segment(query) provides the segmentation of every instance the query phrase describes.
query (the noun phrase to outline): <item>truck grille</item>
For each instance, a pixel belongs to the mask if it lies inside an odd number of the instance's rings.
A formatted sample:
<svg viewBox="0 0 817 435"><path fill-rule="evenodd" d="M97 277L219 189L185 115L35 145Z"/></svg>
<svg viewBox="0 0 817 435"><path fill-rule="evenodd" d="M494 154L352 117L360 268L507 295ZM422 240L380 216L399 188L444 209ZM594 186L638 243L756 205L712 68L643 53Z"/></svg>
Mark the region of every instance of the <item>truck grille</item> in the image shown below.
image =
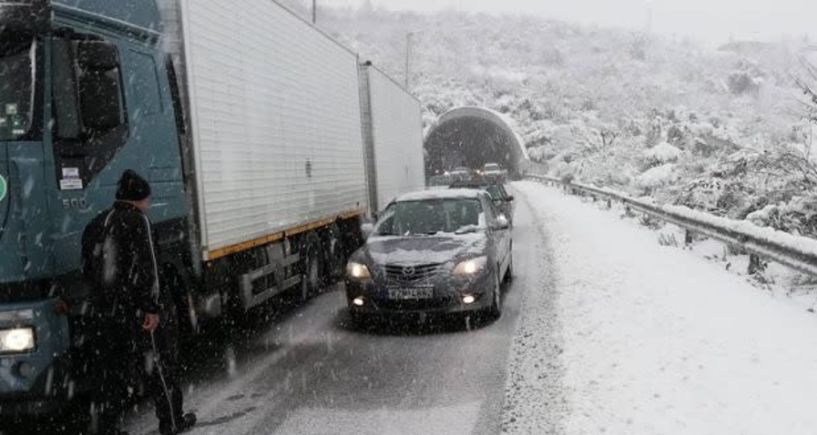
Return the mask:
<svg viewBox="0 0 817 435"><path fill-rule="evenodd" d="M385 265L386 276L388 280L403 283L408 283L428 280L434 277L441 271L443 264L425 264L421 265Z"/></svg>

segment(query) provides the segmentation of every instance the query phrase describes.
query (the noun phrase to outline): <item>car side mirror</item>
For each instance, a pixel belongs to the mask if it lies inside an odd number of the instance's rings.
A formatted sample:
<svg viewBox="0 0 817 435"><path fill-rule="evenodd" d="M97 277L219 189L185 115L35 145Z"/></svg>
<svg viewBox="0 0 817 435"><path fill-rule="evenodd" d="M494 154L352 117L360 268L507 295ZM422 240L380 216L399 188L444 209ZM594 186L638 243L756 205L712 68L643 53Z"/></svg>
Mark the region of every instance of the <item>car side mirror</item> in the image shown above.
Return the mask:
<svg viewBox="0 0 817 435"><path fill-rule="evenodd" d="M509 202L513 202L515 199L513 195L509 195L507 198L508 203Z"/></svg>
<svg viewBox="0 0 817 435"><path fill-rule="evenodd" d="M369 236L373 233L374 229L374 224L370 222L364 222L363 224L362 222L360 229L364 240L369 238Z"/></svg>
<svg viewBox="0 0 817 435"><path fill-rule="evenodd" d="M510 223L506 216L504 214L500 214L497 218L496 221L494 228L498 230L506 230L510 228Z"/></svg>

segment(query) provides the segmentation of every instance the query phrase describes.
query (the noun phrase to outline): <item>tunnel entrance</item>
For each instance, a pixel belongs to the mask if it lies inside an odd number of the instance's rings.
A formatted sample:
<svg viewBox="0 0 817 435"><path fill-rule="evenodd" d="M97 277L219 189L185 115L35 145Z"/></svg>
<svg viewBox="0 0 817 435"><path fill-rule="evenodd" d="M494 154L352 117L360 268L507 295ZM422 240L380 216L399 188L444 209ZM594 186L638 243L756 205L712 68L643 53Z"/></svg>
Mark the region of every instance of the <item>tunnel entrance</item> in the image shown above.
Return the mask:
<svg viewBox="0 0 817 435"><path fill-rule="evenodd" d="M442 115L434 127L430 130L425 139L426 163L426 173L430 176L439 175L458 166L463 166L475 169L480 168L486 163L498 163L516 177L521 173L522 161L527 160L524 145L514 132L511 125L495 112L483 108L465 107L452 110Z"/></svg>

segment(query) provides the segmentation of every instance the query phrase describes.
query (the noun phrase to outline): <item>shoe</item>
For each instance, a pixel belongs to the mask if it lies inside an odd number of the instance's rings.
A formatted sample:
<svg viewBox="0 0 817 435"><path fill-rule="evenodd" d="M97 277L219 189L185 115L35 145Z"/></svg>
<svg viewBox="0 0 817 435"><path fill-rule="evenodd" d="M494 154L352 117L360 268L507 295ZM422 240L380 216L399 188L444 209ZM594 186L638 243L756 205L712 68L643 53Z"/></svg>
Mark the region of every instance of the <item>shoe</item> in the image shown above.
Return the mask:
<svg viewBox="0 0 817 435"><path fill-rule="evenodd" d="M174 429L171 423L161 423L159 431L161 435L174 435L182 433L186 431L196 425L197 419L196 415L193 413L187 413L180 417L176 422L177 427Z"/></svg>
<svg viewBox="0 0 817 435"><path fill-rule="evenodd" d="M181 421L179 424L179 433L186 431L194 427L197 421L197 416L193 413L187 413L182 416Z"/></svg>

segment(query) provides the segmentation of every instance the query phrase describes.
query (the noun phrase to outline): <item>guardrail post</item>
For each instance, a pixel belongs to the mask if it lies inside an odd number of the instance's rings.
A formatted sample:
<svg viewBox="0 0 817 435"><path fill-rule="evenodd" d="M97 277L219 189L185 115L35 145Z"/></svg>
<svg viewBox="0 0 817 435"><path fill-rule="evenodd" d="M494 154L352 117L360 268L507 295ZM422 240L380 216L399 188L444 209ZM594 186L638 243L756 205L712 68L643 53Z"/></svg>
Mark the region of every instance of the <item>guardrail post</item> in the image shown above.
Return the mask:
<svg viewBox="0 0 817 435"><path fill-rule="evenodd" d="M763 266L761 262L761 258L754 254L750 254L749 259L748 271L747 271L749 275L753 275L763 270Z"/></svg>
<svg viewBox="0 0 817 435"><path fill-rule="evenodd" d="M684 238L686 247L687 246L689 246L693 244L693 233L689 229L685 229L685 234Z"/></svg>
<svg viewBox="0 0 817 435"><path fill-rule="evenodd" d="M607 209L611 209L612 207L612 200L608 198L606 202L606 205Z"/></svg>

